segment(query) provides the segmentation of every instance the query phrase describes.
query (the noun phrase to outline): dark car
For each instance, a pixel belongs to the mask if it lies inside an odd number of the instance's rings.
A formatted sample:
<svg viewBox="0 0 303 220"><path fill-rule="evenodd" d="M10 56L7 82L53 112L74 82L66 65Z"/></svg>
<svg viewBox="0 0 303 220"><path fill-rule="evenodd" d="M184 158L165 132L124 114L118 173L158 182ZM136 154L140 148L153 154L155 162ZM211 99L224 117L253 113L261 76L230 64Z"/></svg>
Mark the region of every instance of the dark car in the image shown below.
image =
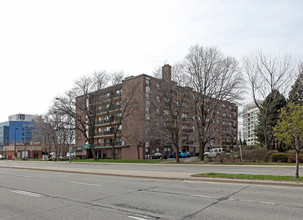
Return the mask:
<svg viewBox="0 0 303 220"><path fill-rule="evenodd" d="M163 157L161 153L156 153L154 154L149 156L149 159L162 159Z"/></svg>

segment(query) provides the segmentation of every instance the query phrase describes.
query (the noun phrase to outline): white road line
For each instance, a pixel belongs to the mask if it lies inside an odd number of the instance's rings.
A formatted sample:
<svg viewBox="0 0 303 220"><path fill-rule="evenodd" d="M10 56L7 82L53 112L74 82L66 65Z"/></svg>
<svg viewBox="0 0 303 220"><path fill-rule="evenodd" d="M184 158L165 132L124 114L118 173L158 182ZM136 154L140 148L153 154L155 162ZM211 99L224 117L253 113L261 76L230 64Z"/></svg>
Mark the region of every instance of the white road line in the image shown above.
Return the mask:
<svg viewBox="0 0 303 220"><path fill-rule="evenodd" d="M30 196L33 197L43 197L43 195L29 192L18 190L14 190L16 191L10 191L14 193Z"/></svg>
<svg viewBox="0 0 303 220"><path fill-rule="evenodd" d="M218 199L221 197L215 197L203 195L193 195L196 197L207 198L214 199Z"/></svg>
<svg viewBox="0 0 303 220"><path fill-rule="evenodd" d="M77 182L70 182L70 183L82 185L95 186L102 187L102 185L96 184L85 183Z"/></svg>
<svg viewBox="0 0 303 220"><path fill-rule="evenodd" d="M21 175L12 175L18 177L32 178L33 178L33 176L29 176Z"/></svg>
<svg viewBox="0 0 303 220"><path fill-rule="evenodd" d="M127 217L139 220L147 220L147 219L133 216L129 216Z"/></svg>
<svg viewBox="0 0 303 220"><path fill-rule="evenodd" d="M263 201L248 200L236 199L230 198L227 200L234 201L244 202L251 203L256 203L270 205L276 205L276 203L269 202ZM215 197L203 195L194 195L192 196L203 198L216 199L220 199L220 197Z"/></svg>
<svg viewBox="0 0 303 220"><path fill-rule="evenodd" d="M234 201L246 202L251 203L256 203L270 205L276 205L276 203L262 201L248 200L235 199L229 198L229 200Z"/></svg>

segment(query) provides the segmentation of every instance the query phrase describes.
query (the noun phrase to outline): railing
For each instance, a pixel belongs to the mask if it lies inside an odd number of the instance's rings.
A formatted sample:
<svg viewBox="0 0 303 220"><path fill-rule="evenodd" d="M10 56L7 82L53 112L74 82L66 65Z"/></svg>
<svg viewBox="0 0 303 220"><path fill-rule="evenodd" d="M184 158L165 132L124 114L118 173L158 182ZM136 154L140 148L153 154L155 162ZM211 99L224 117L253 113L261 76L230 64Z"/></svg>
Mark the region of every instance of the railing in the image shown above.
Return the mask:
<svg viewBox="0 0 303 220"><path fill-rule="evenodd" d="M111 141L110 143L107 143L97 144L96 147L104 147L108 146L111 147L113 145ZM122 142L116 142L115 146L117 146L122 145Z"/></svg>

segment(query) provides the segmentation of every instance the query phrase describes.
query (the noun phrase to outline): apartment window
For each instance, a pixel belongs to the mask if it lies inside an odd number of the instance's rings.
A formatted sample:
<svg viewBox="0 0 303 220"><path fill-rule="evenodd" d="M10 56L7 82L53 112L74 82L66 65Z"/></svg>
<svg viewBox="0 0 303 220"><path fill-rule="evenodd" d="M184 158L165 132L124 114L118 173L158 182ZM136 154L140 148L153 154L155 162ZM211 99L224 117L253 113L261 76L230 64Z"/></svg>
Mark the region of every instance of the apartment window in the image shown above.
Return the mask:
<svg viewBox="0 0 303 220"><path fill-rule="evenodd" d="M101 134L101 128L98 128L97 132L99 133L97 134Z"/></svg>
<svg viewBox="0 0 303 220"><path fill-rule="evenodd" d="M156 96L156 100L159 104L160 102L160 96Z"/></svg>
<svg viewBox="0 0 303 220"><path fill-rule="evenodd" d="M158 107L156 110L156 114L159 115L160 115L160 109Z"/></svg>
<svg viewBox="0 0 303 220"><path fill-rule="evenodd" d="M169 111L168 110L164 110L164 114L168 115L169 113Z"/></svg>
<svg viewBox="0 0 303 220"><path fill-rule="evenodd" d="M188 116L186 113L182 113L182 119L186 119Z"/></svg>
<svg viewBox="0 0 303 220"><path fill-rule="evenodd" d="M146 79L146 86L149 87L150 87L150 80L148 79Z"/></svg>
<svg viewBox="0 0 303 220"><path fill-rule="evenodd" d="M160 89L160 84L158 83L156 83L156 87L159 91Z"/></svg>
<svg viewBox="0 0 303 220"><path fill-rule="evenodd" d="M158 146L156 149L157 154L158 153L160 152L160 148Z"/></svg>
<svg viewBox="0 0 303 220"><path fill-rule="evenodd" d="M116 102L116 106L120 108L122 103L123 102L120 101Z"/></svg>
<svg viewBox="0 0 303 220"><path fill-rule="evenodd" d="M150 114L150 108L148 107L146 107L146 114Z"/></svg>
<svg viewBox="0 0 303 220"><path fill-rule="evenodd" d="M122 94L122 90L118 90L117 89L116 94L120 96Z"/></svg>
<svg viewBox="0 0 303 220"><path fill-rule="evenodd" d="M105 99L111 98L110 97L110 93L106 93L105 95Z"/></svg>
<svg viewBox="0 0 303 220"><path fill-rule="evenodd" d="M100 144L101 144L101 139L97 139L97 143Z"/></svg>
<svg viewBox="0 0 303 220"><path fill-rule="evenodd" d="M146 93L146 100L149 101L150 100L150 96L149 93Z"/></svg>
<svg viewBox="0 0 303 220"><path fill-rule="evenodd" d="M226 105L224 104L222 104L222 108L225 109L226 107Z"/></svg>

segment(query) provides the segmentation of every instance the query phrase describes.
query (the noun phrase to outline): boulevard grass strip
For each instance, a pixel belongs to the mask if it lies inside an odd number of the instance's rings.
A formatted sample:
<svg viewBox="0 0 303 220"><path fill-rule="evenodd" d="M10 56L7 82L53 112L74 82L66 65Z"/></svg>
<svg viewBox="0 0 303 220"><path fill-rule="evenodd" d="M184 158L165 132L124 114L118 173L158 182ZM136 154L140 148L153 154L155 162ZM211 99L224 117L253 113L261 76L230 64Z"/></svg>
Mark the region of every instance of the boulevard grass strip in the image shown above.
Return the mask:
<svg viewBox="0 0 303 220"><path fill-rule="evenodd" d="M237 179L259 180L266 180L285 181L296 181L303 182L303 177L296 178L292 176L282 176L264 175L260 175L242 174L232 174L222 173L218 173L210 172L212 173L196 174L192 176L197 177L201 177L218 178Z"/></svg>

